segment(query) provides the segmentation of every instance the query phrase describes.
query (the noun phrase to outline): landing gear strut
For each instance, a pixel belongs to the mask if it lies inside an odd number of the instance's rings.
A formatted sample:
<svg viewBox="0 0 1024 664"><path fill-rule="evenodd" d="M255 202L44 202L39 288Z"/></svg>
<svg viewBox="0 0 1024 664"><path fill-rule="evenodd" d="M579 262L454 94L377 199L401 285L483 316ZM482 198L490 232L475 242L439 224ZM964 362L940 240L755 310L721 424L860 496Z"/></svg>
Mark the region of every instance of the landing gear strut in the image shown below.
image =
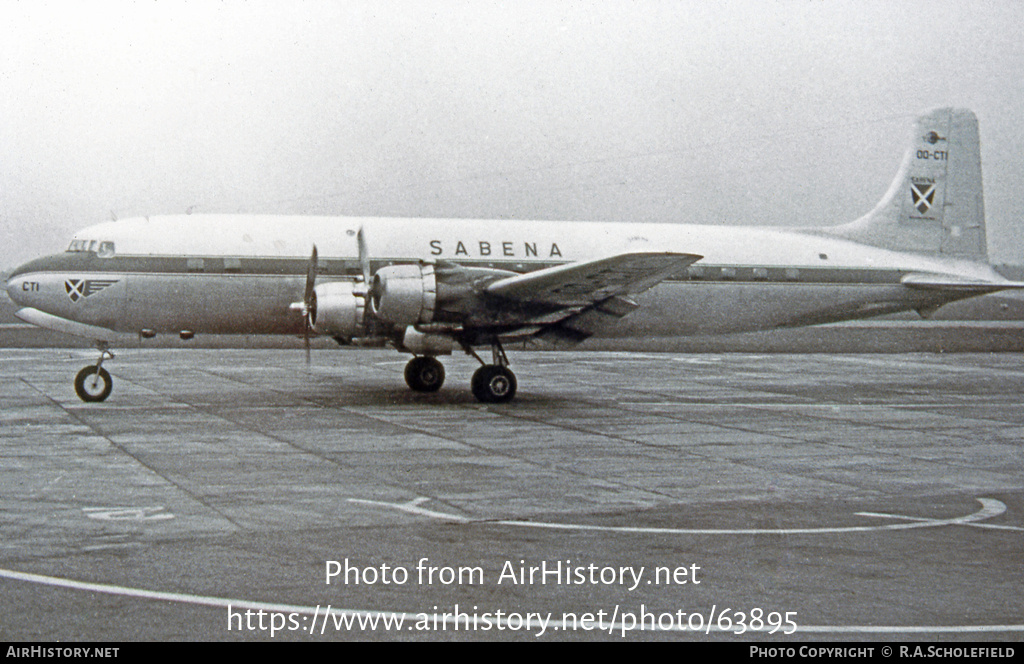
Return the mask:
<svg viewBox="0 0 1024 664"><path fill-rule="evenodd" d="M486 364L472 349L466 349L481 362L482 366L475 371L471 380L471 389L477 400L483 403L504 403L512 400L516 392L517 382L514 374L508 367L509 361L499 342L495 340L492 346L492 364Z"/></svg>
<svg viewBox="0 0 1024 664"><path fill-rule="evenodd" d="M412 390L420 392L435 392L439 390L445 381L445 371L443 365L436 358L429 356L418 356L409 361L405 369L405 379L408 385Z"/></svg>
<svg viewBox="0 0 1024 664"><path fill-rule="evenodd" d="M114 355L110 352L105 344L99 346L100 356L96 364L87 366L80 371L76 376L74 383L76 393L84 402L103 402L112 392L112 379L109 373L101 367L104 359L113 359Z"/></svg>

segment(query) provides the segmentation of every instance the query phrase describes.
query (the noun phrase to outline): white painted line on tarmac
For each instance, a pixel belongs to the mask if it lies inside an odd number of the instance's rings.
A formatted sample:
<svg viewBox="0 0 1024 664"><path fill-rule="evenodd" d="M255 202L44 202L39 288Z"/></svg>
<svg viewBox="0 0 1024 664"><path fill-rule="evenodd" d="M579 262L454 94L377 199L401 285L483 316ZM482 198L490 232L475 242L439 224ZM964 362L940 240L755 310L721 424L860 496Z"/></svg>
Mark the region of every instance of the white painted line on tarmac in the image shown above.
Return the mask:
<svg viewBox="0 0 1024 664"><path fill-rule="evenodd" d="M455 631L456 627L467 632L495 629L532 633L542 629L554 632L574 631L574 625L568 620L539 620L535 618L500 618L491 613L485 618L478 618L475 607L473 615L462 614L466 619L456 617L454 611L406 612L307 606L148 590L110 584L84 582L44 575L20 572L0 568L0 578L33 583L60 588L151 600L165 601L227 609L232 612L263 611L285 617L293 615L312 616L314 622L307 627L306 621L279 623L300 626L302 631L315 635L318 617L324 622L319 631L322 636L330 626L336 632L369 631L395 631L395 621L402 621L401 631L425 633ZM796 627L795 633L828 633L923 634L946 633L961 634L1007 632L1024 632L1024 625L951 625L929 626L829 625L805 625ZM738 633L736 626L723 627L713 621L713 617L698 629L674 622L667 628L655 622L640 629L637 623L611 622L601 630L623 636L635 632L652 631ZM771 632L770 628L754 629L747 627L744 633ZM418 629L413 625L426 621L426 628ZM244 629L245 622L240 618L240 631L257 631ZM355 619L354 623L343 621L344 617ZM775 628L777 635L783 633Z"/></svg>
<svg viewBox="0 0 1024 664"><path fill-rule="evenodd" d="M173 514L165 512L164 506L135 507L129 506L118 506L114 507L93 507L81 508L88 518L106 521L134 520L143 521L157 521L175 518Z"/></svg>
<svg viewBox="0 0 1024 664"><path fill-rule="evenodd" d="M436 519L464 523L470 523L470 519L463 517L435 511L419 507L419 505L429 500L427 497L419 497L405 503L391 503L362 499L349 498L348 502L379 506L400 511Z"/></svg>
<svg viewBox="0 0 1024 664"><path fill-rule="evenodd" d="M969 517L962 517L951 520L957 525L967 525L972 527L994 529L1020 531L1024 531L1022 527L997 524L978 523L977 520ZM939 525L946 525L948 521L937 520L928 518L914 517L884 513L862 512L858 512L857 515L869 517L901 519L930 524L940 522ZM1000 505L1002 509L995 515L1002 514L1006 509L1005 505L999 501L988 499L979 499L985 506L985 501L999 504L992 507L997 510Z"/></svg>
<svg viewBox="0 0 1024 664"><path fill-rule="evenodd" d="M942 519L924 519L917 517L871 513L856 513L862 516L901 519L910 522L869 526L854 526L840 527L749 529L679 528L612 526L534 521L508 520L473 520L463 517L430 510L418 506L428 499L422 497L406 503L392 503L359 499L349 499L349 501L397 510L437 519L457 522L544 529L678 535L765 535L828 534L918 529L957 525L985 526L1017 530L1024 530L1016 527L981 524L975 523L1004 514L1007 508L1005 504L995 499L985 498L978 499L982 506L979 511L965 516Z"/></svg>

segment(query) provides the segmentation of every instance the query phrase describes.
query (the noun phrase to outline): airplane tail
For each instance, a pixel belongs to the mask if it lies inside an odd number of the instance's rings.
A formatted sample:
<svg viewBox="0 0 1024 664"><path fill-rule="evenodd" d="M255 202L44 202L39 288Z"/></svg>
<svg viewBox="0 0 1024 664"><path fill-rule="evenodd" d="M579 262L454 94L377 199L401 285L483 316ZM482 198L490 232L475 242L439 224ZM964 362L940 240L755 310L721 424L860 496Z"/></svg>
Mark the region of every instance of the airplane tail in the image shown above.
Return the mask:
<svg viewBox="0 0 1024 664"><path fill-rule="evenodd" d="M974 112L966 109L943 108L934 110L918 118L904 159L897 175L884 197L871 212L851 223L831 229L830 233L854 241L888 249L967 259L987 262L987 252L978 125Z"/></svg>

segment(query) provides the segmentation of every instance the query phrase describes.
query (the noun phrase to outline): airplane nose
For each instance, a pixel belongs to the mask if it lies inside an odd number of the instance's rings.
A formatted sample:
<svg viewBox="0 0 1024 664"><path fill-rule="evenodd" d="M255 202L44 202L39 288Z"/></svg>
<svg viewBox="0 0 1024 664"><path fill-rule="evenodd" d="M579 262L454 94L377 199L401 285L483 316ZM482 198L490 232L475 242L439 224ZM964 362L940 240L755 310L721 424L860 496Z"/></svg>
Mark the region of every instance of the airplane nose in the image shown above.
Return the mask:
<svg viewBox="0 0 1024 664"><path fill-rule="evenodd" d="M29 288L23 277L18 276L19 271L15 270L6 280L5 289L8 296L13 302L21 306L25 306L24 300Z"/></svg>
<svg viewBox="0 0 1024 664"><path fill-rule="evenodd" d="M17 304L17 300L15 298L15 288L12 279L8 278L5 283L5 289L8 297Z"/></svg>

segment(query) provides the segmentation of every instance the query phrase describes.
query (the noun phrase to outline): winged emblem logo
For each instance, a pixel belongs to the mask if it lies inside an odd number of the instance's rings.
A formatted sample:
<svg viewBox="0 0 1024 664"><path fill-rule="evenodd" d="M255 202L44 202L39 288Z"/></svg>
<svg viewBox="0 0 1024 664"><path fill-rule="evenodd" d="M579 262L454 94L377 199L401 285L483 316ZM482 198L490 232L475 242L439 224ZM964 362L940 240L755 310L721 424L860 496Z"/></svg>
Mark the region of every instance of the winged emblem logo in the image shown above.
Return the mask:
<svg viewBox="0 0 1024 664"><path fill-rule="evenodd" d="M76 302L83 298L88 297L103 290L116 283L118 279L67 279L65 282L65 289L71 301Z"/></svg>

